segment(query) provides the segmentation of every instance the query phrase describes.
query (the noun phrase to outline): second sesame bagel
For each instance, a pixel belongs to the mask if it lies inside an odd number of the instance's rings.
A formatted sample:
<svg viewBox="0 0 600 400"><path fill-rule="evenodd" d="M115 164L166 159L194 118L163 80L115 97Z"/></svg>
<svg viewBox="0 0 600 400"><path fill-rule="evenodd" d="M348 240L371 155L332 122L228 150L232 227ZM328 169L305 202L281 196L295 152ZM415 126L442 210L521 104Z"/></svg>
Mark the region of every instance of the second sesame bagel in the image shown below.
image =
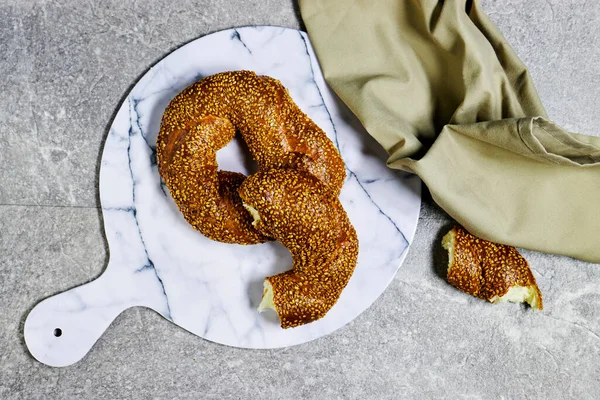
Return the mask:
<svg viewBox="0 0 600 400"><path fill-rule="evenodd" d="M274 309L279 316L282 328L294 327L314 321L323 317L337 301L355 269L358 255L358 243L357 234L339 200L329 189L313 176L303 171L280 169L259 172L250 176L243 182L238 191L244 203L254 217L254 226L261 232L280 241L290 252L293 258L292 269L264 280L265 289L259 311L269 308Z"/></svg>
<svg viewBox="0 0 600 400"><path fill-rule="evenodd" d="M187 87L171 101L164 113L157 141L157 155L159 170L175 202L188 222L206 236L214 240L230 243L250 244L263 242L270 239L252 228L250 214L245 211L235 192L245 177L241 174L218 171L216 152L234 138L236 130L240 132L260 170L276 168L290 168L310 173L326 186L334 196L339 195L345 176L344 164L336 148L321 129L294 103L284 86L278 80L248 71L234 71L209 76Z"/></svg>

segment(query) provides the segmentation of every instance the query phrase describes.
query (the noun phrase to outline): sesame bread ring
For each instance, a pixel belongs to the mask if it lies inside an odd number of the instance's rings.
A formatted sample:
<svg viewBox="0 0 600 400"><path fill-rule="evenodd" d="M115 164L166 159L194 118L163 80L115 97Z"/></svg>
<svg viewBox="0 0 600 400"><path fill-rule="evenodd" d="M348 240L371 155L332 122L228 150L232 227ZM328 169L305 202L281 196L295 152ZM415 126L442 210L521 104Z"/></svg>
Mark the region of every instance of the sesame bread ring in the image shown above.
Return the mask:
<svg viewBox="0 0 600 400"><path fill-rule="evenodd" d="M258 75L248 70L222 73L207 77L186 88L171 101L164 113L157 141L157 152L159 171L179 208L188 222L207 237L221 242L247 244L259 243L269 239L254 230L251 225L252 217L242 208L240 200L236 198L235 192L244 175L218 172L215 153L234 138L236 130L240 132L260 170L286 167L308 172L316 177L328 187L335 196L339 195L346 174L344 164L336 148L321 129L295 105L282 83L272 78Z"/></svg>
<svg viewBox="0 0 600 400"><path fill-rule="evenodd" d="M358 255L358 241L356 232L340 202L322 182L306 172L292 169L280 169L258 172L250 176L243 182L238 191L245 205L254 217L254 225L258 231L279 241L289 250L293 258L293 269L265 279L263 297L259 311L269 308L274 309L279 317L282 328L299 326L322 318L337 301L355 269Z"/></svg>

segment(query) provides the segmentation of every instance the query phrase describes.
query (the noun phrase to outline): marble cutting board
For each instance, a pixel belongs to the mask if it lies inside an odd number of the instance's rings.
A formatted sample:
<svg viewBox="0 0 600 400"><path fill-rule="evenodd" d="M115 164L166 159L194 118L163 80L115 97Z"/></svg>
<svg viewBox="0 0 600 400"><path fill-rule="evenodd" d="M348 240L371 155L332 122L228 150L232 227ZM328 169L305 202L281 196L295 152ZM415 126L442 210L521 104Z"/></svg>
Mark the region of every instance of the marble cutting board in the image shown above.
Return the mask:
<svg viewBox="0 0 600 400"><path fill-rule="evenodd" d="M420 206L420 180L414 175L390 170L385 165L385 154L326 85L306 33L275 27L247 27L218 32L193 41L170 54L147 72L129 93L114 120L105 143L100 172L100 197L110 256L106 270L98 279L44 300L31 311L25 323L24 334L29 351L40 362L53 366L67 366L82 359L119 313L131 307L140 306L151 308L168 320L205 339L230 346L259 349L296 345L324 336L347 324L373 303L385 289L402 263L415 232ZM157 171L155 142L164 108L179 91L200 78L223 71L245 69L280 79L301 109L323 128L338 148L346 164L347 176L340 198L358 234L360 246L357 269L337 304L323 319L294 329L282 330L274 312L257 313L264 278L290 268L291 258L287 250L277 243L245 246L213 242L191 228L179 213ZM235 140L217 154L221 169L248 173L250 166L242 149Z"/></svg>

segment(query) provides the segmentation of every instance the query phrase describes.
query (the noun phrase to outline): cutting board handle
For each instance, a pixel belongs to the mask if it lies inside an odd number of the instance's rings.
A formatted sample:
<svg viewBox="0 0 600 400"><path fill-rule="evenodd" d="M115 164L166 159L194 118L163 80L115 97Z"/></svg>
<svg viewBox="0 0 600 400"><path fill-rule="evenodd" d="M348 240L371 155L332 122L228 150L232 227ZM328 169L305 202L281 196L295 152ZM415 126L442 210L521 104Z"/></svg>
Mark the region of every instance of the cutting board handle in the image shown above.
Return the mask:
<svg viewBox="0 0 600 400"><path fill-rule="evenodd" d="M113 289L114 280L109 279L105 274L94 281L48 298L36 305L29 314L25 322L24 331L25 342L31 354L39 361L50 366L61 367L71 365L82 359L89 351L115 318L126 309L134 305L131 301L117 297L122 291Z"/></svg>

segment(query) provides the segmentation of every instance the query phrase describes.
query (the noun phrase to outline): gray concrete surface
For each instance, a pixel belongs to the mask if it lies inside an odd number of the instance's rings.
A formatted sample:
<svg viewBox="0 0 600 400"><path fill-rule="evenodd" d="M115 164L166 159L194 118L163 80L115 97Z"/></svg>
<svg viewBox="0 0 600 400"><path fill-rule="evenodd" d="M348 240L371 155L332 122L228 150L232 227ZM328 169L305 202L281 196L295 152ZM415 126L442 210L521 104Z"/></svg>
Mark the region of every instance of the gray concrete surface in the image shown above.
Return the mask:
<svg viewBox="0 0 600 400"><path fill-rule="evenodd" d="M140 1L0 0L0 399L198 399L202 398L315 399L468 398L503 399L600 398L600 266L561 257L525 251L543 292L546 310L538 313L517 305L493 306L457 292L443 280L444 256L438 241L452 222L427 199L424 204L416 238L404 266L383 296L355 321L329 336L301 346L274 351L249 351L216 345L192 336L146 309L131 309L120 316L82 362L64 369L47 368L30 357L23 343L22 325L27 312L39 300L97 277L106 265L107 253L97 198L98 157L110 120L130 86L155 62L183 43L220 29L251 24L271 24L297 28L301 26L293 1L263 0ZM600 2L593 0L488 0L482 5L529 67L551 117L565 128L587 134L600 134Z"/></svg>

